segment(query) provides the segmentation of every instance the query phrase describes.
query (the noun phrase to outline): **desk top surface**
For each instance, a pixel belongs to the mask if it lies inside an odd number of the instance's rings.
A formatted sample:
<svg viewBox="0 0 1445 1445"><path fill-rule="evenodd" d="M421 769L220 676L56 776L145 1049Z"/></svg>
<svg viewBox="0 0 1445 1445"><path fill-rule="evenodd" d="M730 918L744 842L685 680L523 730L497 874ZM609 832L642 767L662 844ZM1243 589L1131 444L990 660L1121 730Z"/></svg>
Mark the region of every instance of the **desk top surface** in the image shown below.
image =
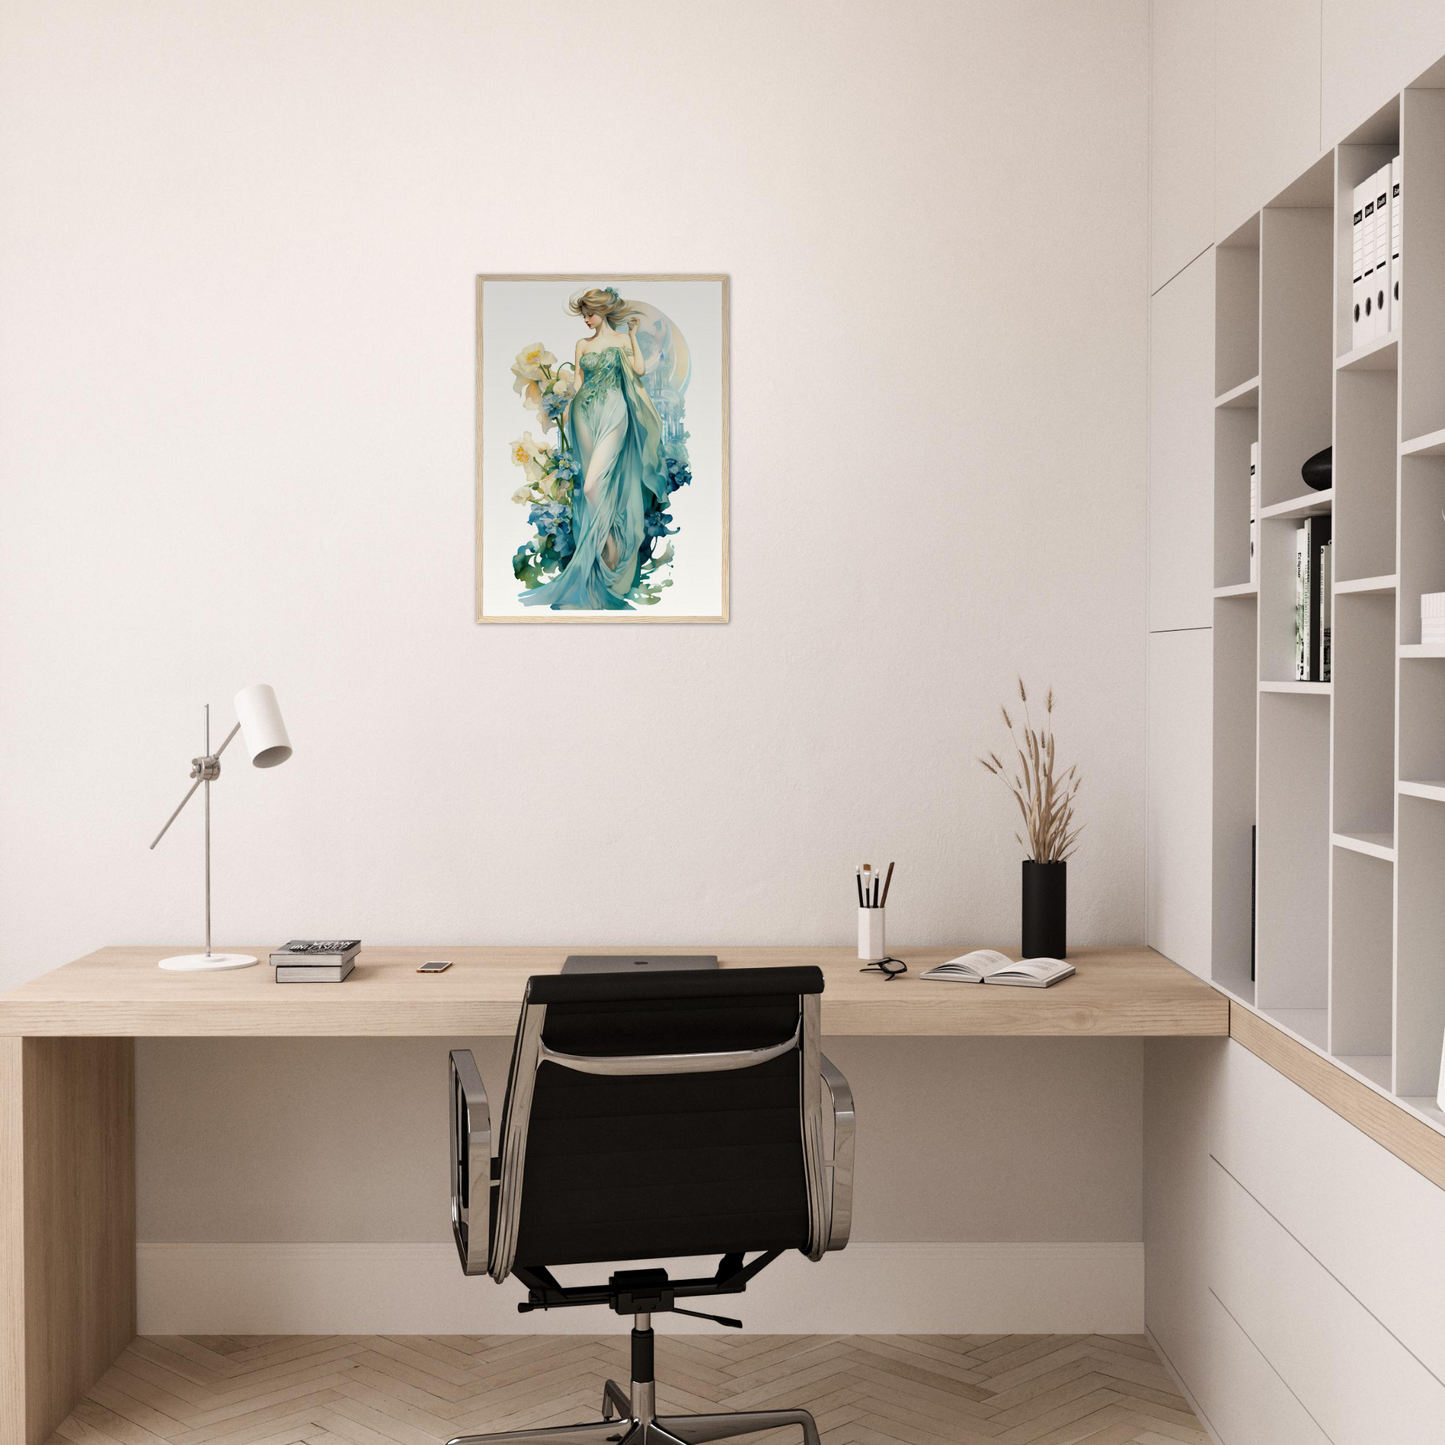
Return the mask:
<svg viewBox="0 0 1445 1445"><path fill-rule="evenodd" d="M0 1035L123 1036L511 1036L526 980L532 974L558 972L567 953L623 952L616 947L435 947L363 947L351 977L342 984L275 984L265 948L245 947L263 961L255 967L203 975L161 971L156 961L179 950L149 946L109 946L0 995ZM1069 954L1077 974L1048 989L922 981L923 970L968 950L964 947L904 948L910 972L888 983L878 974L861 974L854 950L841 947L720 947L701 944L690 948L645 948L652 953L716 952L723 967L816 963L826 976L821 1018L825 1035L898 1036L1192 1036L1229 1034L1227 998L1149 948L1079 948ZM454 967L433 976L414 972L427 958L451 958Z"/></svg>

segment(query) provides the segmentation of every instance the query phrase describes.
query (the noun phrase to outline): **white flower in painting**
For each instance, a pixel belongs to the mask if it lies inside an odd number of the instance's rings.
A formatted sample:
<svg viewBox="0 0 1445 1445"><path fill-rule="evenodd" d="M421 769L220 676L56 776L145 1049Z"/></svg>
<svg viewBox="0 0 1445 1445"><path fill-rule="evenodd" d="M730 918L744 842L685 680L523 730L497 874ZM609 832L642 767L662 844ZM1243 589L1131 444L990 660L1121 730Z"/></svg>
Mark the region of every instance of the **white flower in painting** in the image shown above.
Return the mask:
<svg viewBox="0 0 1445 1445"><path fill-rule="evenodd" d="M541 381L544 377L544 369L556 367L557 358L545 349L544 345L539 342L524 348L517 356L512 369L517 379L514 387L521 395L521 383L525 381Z"/></svg>
<svg viewBox="0 0 1445 1445"><path fill-rule="evenodd" d="M655 560L655 566L661 567L671 562L674 555L674 547L673 543L669 541L666 546L663 553L658 556Z"/></svg>
<svg viewBox="0 0 1445 1445"><path fill-rule="evenodd" d="M525 406L529 409L536 410L540 402L542 394L542 383L536 380L532 380L519 376L514 381L514 392L522 398Z"/></svg>
<svg viewBox="0 0 1445 1445"><path fill-rule="evenodd" d="M551 458L551 448L544 442L540 444L534 441L531 432L526 432L522 438L511 444L511 453L513 464L523 467L529 485L541 480L546 464Z"/></svg>
<svg viewBox="0 0 1445 1445"><path fill-rule="evenodd" d="M558 372L553 382L552 389L556 395L567 397L575 396L580 380L577 370L574 366L569 366Z"/></svg>

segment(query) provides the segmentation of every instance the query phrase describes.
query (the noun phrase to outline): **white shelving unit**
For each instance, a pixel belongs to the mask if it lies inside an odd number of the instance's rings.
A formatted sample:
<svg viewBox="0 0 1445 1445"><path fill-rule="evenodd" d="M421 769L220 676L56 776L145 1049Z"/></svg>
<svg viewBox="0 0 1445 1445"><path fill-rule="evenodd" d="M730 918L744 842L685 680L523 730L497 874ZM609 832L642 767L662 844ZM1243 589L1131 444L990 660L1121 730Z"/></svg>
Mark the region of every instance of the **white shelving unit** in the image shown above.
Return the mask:
<svg viewBox="0 0 1445 1445"><path fill-rule="evenodd" d="M1214 982L1440 1129L1445 1117L1434 1105L1445 1025L1445 646L1420 644L1419 596L1445 589L1445 95L1444 65L1388 104L1216 248L1213 956ZM1408 259L1398 329L1358 348L1351 345L1351 205L1354 186L1398 153L1405 159L1403 254ZM1332 682L1293 681L1294 534L1303 516L1331 514L1334 568ZM1249 449L1259 441L1260 507L1257 578L1250 580ZM1303 461L1332 444L1335 486L1311 493L1300 480Z"/></svg>

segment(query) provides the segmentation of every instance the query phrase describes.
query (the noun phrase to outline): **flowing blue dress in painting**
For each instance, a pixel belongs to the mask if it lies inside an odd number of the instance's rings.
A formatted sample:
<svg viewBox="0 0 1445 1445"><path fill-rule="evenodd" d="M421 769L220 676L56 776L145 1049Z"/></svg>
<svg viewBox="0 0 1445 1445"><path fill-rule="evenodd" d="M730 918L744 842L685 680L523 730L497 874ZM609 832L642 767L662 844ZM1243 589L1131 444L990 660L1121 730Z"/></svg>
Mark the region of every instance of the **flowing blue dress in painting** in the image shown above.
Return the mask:
<svg viewBox="0 0 1445 1445"><path fill-rule="evenodd" d="M580 360L583 382L572 403L564 438L578 471L572 499L574 550L562 572L550 581L519 596L524 604L555 609L633 610L626 598L635 585L646 539L645 520L649 493L664 503L670 494L661 449L662 424L656 408L619 346L584 353Z"/></svg>

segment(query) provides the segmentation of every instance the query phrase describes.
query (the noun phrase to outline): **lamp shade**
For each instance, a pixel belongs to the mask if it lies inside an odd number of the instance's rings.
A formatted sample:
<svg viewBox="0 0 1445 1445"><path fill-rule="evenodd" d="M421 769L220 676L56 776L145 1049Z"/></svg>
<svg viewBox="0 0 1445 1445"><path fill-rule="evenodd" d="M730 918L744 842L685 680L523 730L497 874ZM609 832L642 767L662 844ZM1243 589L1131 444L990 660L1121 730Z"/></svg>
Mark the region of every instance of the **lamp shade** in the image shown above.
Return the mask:
<svg viewBox="0 0 1445 1445"><path fill-rule="evenodd" d="M274 690L269 684L247 686L235 695L234 703L243 741L254 767L267 768L281 764L291 756L292 749Z"/></svg>

